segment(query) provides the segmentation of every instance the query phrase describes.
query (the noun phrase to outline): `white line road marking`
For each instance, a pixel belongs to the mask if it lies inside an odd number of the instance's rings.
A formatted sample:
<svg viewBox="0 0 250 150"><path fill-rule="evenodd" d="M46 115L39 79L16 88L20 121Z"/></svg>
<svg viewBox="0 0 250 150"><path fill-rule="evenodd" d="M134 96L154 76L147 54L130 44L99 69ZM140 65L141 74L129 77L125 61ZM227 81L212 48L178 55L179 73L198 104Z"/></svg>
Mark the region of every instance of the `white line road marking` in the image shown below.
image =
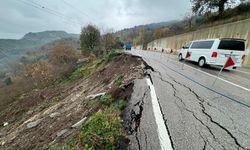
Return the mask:
<svg viewBox="0 0 250 150"><path fill-rule="evenodd" d="M163 150L172 150L172 148L169 136L164 122L162 113L161 112L159 104L157 98L156 94L155 89L149 78L146 78L147 84L150 88L150 92L152 103L154 115L157 126L158 137L159 137L161 148Z"/></svg>
<svg viewBox="0 0 250 150"><path fill-rule="evenodd" d="M218 77L218 79L225 82L237 87L247 91L250 92L250 89L247 88L239 85L230 81L226 80L222 78ZM217 76L211 74L198 69L188 65L184 64L186 66L190 68L198 71L212 77L217 78ZM178 61L173 59L172 57L171 60L172 61L174 61L182 65L182 63L178 62Z"/></svg>
<svg viewBox="0 0 250 150"><path fill-rule="evenodd" d="M238 70L234 70L232 71L244 73L247 74L249 74L250 76L250 73L248 72Z"/></svg>
<svg viewBox="0 0 250 150"><path fill-rule="evenodd" d="M250 89L247 88L239 85L232 82L219 77L218 78L218 79L225 82L235 86L242 89L247 91L250 92ZM195 68L185 64L184 65L190 68L198 71L212 77L217 78L217 76L210 74L201 70Z"/></svg>

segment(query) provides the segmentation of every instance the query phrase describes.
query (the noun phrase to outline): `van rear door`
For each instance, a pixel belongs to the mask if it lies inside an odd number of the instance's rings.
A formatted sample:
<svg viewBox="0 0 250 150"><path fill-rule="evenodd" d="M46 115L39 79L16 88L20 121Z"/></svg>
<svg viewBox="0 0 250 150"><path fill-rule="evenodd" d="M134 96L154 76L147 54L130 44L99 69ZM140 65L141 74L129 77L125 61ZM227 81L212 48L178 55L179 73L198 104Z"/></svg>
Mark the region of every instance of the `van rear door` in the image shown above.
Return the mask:
<svg viewBox="0 0 250 150"><path fill-rule="evenodd" d="M242 62L242 57L245 53L245 44L244 40L226 39L221 39L218 46L218 54L216 62L216 64L220 65L224 65L227 60L227 59L231 53L231 55L235 63L235 66L241 66Z"/></svg>

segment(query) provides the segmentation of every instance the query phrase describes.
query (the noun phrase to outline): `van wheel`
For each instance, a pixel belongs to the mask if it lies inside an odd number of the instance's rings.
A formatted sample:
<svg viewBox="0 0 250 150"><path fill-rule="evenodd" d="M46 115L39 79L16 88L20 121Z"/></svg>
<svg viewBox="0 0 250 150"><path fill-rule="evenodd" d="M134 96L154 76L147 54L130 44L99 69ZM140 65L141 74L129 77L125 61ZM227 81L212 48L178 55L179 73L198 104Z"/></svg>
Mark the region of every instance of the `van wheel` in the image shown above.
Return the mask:
<svg viewBox="0 0 250 150"><path fill-rule="evenodd" d="M206 62L205 58L203 57L201 57L198 62L198 64L200 67L204 67Z"/></svg>
<svg viewBox="0 0 250 150"><path fill-rule="evenodd" d="M183 60L182 55L183 54L179 54L178 58L180 62L181 61Z"/></svg>

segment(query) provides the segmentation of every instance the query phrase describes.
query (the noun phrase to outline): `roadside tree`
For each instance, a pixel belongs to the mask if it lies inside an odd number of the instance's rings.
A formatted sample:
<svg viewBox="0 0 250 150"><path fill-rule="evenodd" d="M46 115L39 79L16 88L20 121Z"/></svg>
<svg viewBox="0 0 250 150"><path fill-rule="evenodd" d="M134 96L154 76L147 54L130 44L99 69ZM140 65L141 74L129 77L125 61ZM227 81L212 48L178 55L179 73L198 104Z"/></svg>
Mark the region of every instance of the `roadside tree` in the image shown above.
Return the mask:
<svg viewBox="0 0 250 150"><path fill-rule="evenodd" d="M95 47L99 46L100 44L101 35L99 30L96 26L92 25L88 25L88 26L82 28L80 38L81 50L82 48L83 53L88 54L92 51L93 51Z"/></svg>
<svg viewBox="0 0 250 150"><path fill-rule="evenodd" d="M102 42L105 49L105 50L109 51L109 50L113 49L113 48L115 44L115 38L113 33L107 33L103 35L102 38Z"/></svg>
<svg viewBox="0 0 250 150"><path fill-rule="evenodd" d="M162 37L162 33L161 29L156 29L154 32L154 39L158 39Z"/></svg>
<svg viewBox="0 0 250 150"><path fill-rule="evenodd" d="M225 9L225 5L227 4L231 4L236 2L232 0L191 0L192 4L193 2L193 6L192 8L193 12L200 14L203 14L212 10L217 9L218 9L219 15L223 15L221 14L223 13Z"/></svg>

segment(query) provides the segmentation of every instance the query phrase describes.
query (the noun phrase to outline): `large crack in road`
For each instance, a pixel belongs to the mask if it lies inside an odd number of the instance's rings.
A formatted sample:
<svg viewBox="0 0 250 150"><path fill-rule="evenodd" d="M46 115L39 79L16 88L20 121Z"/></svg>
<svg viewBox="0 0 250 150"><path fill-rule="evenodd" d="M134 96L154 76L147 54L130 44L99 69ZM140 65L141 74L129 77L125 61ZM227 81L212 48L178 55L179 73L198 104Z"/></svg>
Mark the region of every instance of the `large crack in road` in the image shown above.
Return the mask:
<svg viewBox="0 0 250 150"><path fill-rule="evenodd" d="M126 124L125 129L127 132L127 133L131 135L135 135L136 143L137 141L138 148L139 150L143 149L141 147L140 140L138 136L138 129L140 129L141 119L143 113L143 109L144 101L145 97L146 97L149 90L149 88L147 88L140 99L140 100L135 103L129 111L130 117L126 120L125 126ZM145 140L147 140L146 138Z"/></svg>
<svg viewBox="0 0 250 150"><path fill-rule="evenodd" d="M138 128L140 128L141 119L143 111L144 99L146 95L148 90L144 92L143 96L140 101L137 102L134 106L134 107L138 107L139 108L139 112L137 114L133 108L131 111L131 119L132 119L131 121L135 123L135 128L134 126L133 132L135 132L136 140L138 145L138 149L141 150L141 146L140 141L138 135Z"/></svg>
<svg viewBox="0 0 250 150"><path fill-rule="evenodd" d="M218 122L213 119L211 115L206 112L206 109L204 105L205 100L200 97L196 92L189 87L177 81L171 76L167 74L172 80L173 81L177 84L178 84L183 87L189 90L189 92L193 94L199 102L199 104L201 108L201 112L208 118L210 122L214 124L218 127L224 131L232 138L238 149L240 148L245 149L238 141L236 137L225 127ZM193 114L194 118L196 119L203 125L207 128L209 132L213 137L213 139L219 142L216 137L213 133L209 126L208 126L197 117L194 112L188 109L187 108L185 104L181 98L176 95L176 89L173 83L170 82L163 79L162 75L159 71L155 71L155 69L154 68L154 72L158 73L160 75L160 79L164 82L168 84L173 88L174 92L173 96L180 100L181 102L184 106L185 110ZM159 62L161 66L163 66L165 69L165 65ZM222 146L224 150L226 148L220 143L221 147ZM159 103L160 105L160 100ZM152 66L151 68L153 68ZM157 61L158 63L158 60Z"/></svg>
<svg viewBox="0 0 250 150"><path fill-rule="evenodd" d="M199 100L199 103L202 109L202 113L206 115L209 118L210 122L214 123L216 125L227 133L234 141L236 145L240 148L245 149L238 141L236 137L225 127L223 126L219 123L214 120L211 115L206 112L206 109L204 105L205 100L201 98L198 94L189 87L181 83L176 81L177 80L172 80L176 83L180 85L181 85L186 88L194 95L195 95L196 99Z"/></svg>
<svg viewBox="0 0 250 150"><path fill-rule="evenodd" d="M171 76L167 74L171 79L173 82L189 90L189 92L193 94L199 102L198 102L200 106L201 110L201 111L206 117L212 123L228 134L233 140L238 149L241 148L241 149L245 149L238 141L236 137L225 127L213 119L211 115L206 112L206 109L204 104L205 100L200 97L196 92L189 87L177 81ZM211 128L198 117L195 113L195 112L187 108L186 104L184 103L183 99L178 96L177 95L177 89L174 84L169 81L163 79L162 74L158 71L154 71L159 74L159 79L164 82L168 84L172 87L173 91L173 96L177 98L183 105L183 108L187 111L191 113L195 119L201 123L202 125L206 127L206 128L212 136L214 140L215 141L224 149L226 149L219 141L218 137L217 139ZM204 137L200 135L201 137L204 141L204 147L206 150L206 145L210 142L206 139L204 139ZM159 103L160 105L160 100ZM210 143L209 145L211 145ZM164 116L165 118L165 115Z"/></svg>
<svg viewBox="0 0 250 150"><path fill-rule="evenodd" d="M212 136L215 141L217 140L215 136L209 126L208 126L200 119L194 114L196 113L187 108L186 104L184 103L183 99L178 96L177 95L177 89L174 84L166 80L164 80L160 72L156 72L161 76L159 77L161 81L166 83L170 85L172 87L173 91L173 96L181 102L183 106L182 105L182 109L184 109L188 112L192 114L194 118L198 121L204 126L206 127L206 128ZM200 136L204 141L205 144L204 143L204 147L206 147L205 145L210 141L206 140L205 141L203 137L204 136ZM180 107L176 102L175 102L178 107ZM173 80L174 81L177 83L172 77L171 77Z"/></svg>
<svg viewBox="0 0 250 150"><path fill-rule="evenodd" d="M243 108L232 102L226 101L231 98L205 88L200 88L195 84L189 84L193 82L191 79L195 79L199 75L195 73L189 81L189 78L182 78L182 74L178 74L173 68L168 66L153 56L151 57L142 57L145 61L145 76L149 76L152 84L154 85L153 89L156 89L157 102L158 102L160 111L157 115L161 114L164 121L165 122L161 124L166 127L173 149L182 149L186 147L186 149L243 149L243 150L247 149L249 138L247 122L239 118L241 116L247 117L249 110ZM151 135L147 129L145 130L145 126L151 126L144 123L148 123L148 118L153 118L152 117L143 117L140 121L140 125L136 134L141 149L145 149L145 143L146 145L146 149L152 149ZM147 97L145 105L141 105L143 110L143 116L149 112L147 104L149 96ZM203 77L206 85L210 79ZM184 73L189 73L186 69ZM222 91L226 93L229 91ZM134 140L136 142L135 137Z"/></svg>

